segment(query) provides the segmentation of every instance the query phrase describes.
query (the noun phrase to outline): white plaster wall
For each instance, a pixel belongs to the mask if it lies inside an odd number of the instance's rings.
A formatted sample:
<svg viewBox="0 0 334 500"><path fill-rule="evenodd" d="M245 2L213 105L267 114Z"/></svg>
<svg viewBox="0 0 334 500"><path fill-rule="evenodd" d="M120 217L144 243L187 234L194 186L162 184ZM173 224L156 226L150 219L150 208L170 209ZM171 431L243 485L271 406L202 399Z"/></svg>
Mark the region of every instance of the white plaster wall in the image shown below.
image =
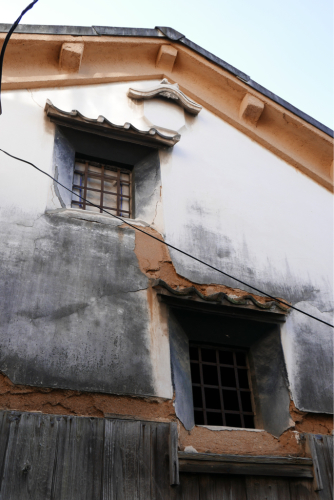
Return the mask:
<svg viewBox="0 0 334 500"><path fill-rule="evenodd" d="M48 173L54 175L52 171L52 159L54 136L54 126L45 115L44 109L46 100L50 99L55 106L65 111L79 110L84 116L95 119L101 114L117 125L123 125L128 121L140 130L149 130L153 123L144 116L144 105L143 101L138 102L128 98L127 93L129 86L142 87L144 82L130 82L98 85L30 90L8 91L3 92L3 113L0 124L1 148L14 155L19 156L30 161ZM60 208L60 204L54 192L52 182L26 165L21 164L2 155L0 162L0 171L5 172L6 181L0 185L1 207L2 212L8 213L13 217L14 206L17 217L20 210L26 222L29 212L31 220L36 214L44 213L45 208L45 199L49 200L47 209ZM163 226L162 207L160 203L151 210L155 215L153 225L158 231L163 232ZM178 113L178 120L176 124L167 103L165 113L166 125L173 125L182 126L184 122L184 117L182 109L183 122ZM152 110L150 118L154 118L154 110ZM16 189L17 195L14 199L13 193ZM151 103L146 103L149 110ZM161 109L158 116L162 117ZM20 181L17 185L17 177Z"/></svg>
<svg viewBox="0 0 334 500"><path fill-rule="evenodd" d="M330 192L208 111L204 109L197 118L189 118L187 127L181 132L182 139L172 152L163 153L162 178L166 235L173 244L243 280L258 286L265 284L271 288L281 282L283 287L287 278L294 284L312 282L322 295L321 302L330 301L333 236L332 232L333 212L333 198ZM201 282L227 283L226 278L183 256L175 254L178 268L185 268ZM210 246L201 238L206 232ZM200 226L203 232L195 232ZM233 286L238 286L236 282L229 282Z"/></svg>
<svg viewBox="0 0 334 500"><path fill-rule="evenodd" d="M165 237L168 242L257 288L289 301L322 320L333 324L333 197L330 192L208 111L203 109L197 118L188 118L179 144L171 151L161 153ZM292 398L298 408L308 411L333 413L332 329L295 311L283 329L283 347ZM219 283L251 291L253 290L199 264L185 256L172 250L172 258L177 272L197 283Z"/></svg>
<svg viewBox="0 0 334 500"><path fill-rule="evenodd" d="M132 123L141 130L148 129L151 124L169 129L173 127L181 133L181 140L175 147L160 152L162 181L163 213L158 228L164 234L167 241L256 287L296 303L310 304L315 315L332 310L333 194L204 108L196 118L188 115L174 103L168 102L164 105L160 100L147 103L131 101L126 94L129 87L153 86L151 81L119 83L54 89L8 91L3 93L3 114L1 118L1 148L35 163L51 174L54 127L46 118L43 110L47 97L61 110L77 109L86 116L92 118L102 115L117 124ZM1 178L0 195L2 209L5 215L14 214L18 223L29 224L44 211L51 182L33 169L1 154L0 169ZM245 287L173 251L172 256L177 272L196 282L205 283L220 283L245 289ZM284 349L292 392L302 373L295 360L298 355L301 317L297 313L295 322L288 323L284 333ZM329 346L328 334L320 334L317 340ZM318 332L317 323L310 319L311 331ZM159 371L159 361L155 360L155 366ZM168 353L160 352L161 359ZM162 373L156 376L161 381Z"/></svg>
<svg viewBox="0 0 334 500"><path fill-rule="evenodd" d="M26 91L2 92L2 103L3 111L0 122L0 148L15 156L20 157L35 164L40 168L51 174L53 145L54 139L54 127L44 116L43 107L34 101L33 92ZM33 168L19 161L12 159L0 152L0 174L2 180L0 184L0 204L1 216L6 220L12 220L25 225L31 225L36 218L44 212L49 188L51 181Z"/></svg>

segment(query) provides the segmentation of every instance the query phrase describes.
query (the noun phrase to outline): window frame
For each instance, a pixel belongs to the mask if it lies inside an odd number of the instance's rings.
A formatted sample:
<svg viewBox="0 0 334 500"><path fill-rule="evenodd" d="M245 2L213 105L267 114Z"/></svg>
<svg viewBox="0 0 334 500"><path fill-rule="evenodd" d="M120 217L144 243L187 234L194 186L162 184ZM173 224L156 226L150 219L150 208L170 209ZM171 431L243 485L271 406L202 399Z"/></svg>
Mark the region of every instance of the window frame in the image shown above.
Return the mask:
<svg viewBox="0 0 334 500"><path fill-rule="evenodd" d="M237 428L255 428L254 420L256 416L256 409L253 394L253 390L247 353L247 349L238 347L203 343L199 342L189 341L189 352L191 348L199 348L198 361L191 358L191 355L189 355L190 366L198 363L201 381L197 383L193 381L193 376L191 375L192 388L196 387L200 387L202 400L202 408L193 406L195 425L214 425L207 422L207 411L222 414L223 427L234 427L226 423L226 414L236 415L240 415L241 425ZM212 387L219 390L220 403L221 409L208 408L206 403L205 388L211 388L210 384L205 384L203 376L203 364L210 366L233 368L234 372L236 387L222 385L221 373L220 369L217 370L218 382L218 386L212 386ZM230 391L236 391L238 400L239 411L235 410L225 410L223 394L223 390ZM243 406L240 392L248 392L250 396L252 411L250 412L241 410ZM201 349L206 349L215 350L216 362L203 361ZM219 351L233 352L233 365L220 362L219 355ZM248 389L240 387L238 369L247 370ZM236 354L238 352L243 353L245 357L245 365L237 365ZM195 411L203 411L203 424L196 423ZM244 415L253 417L253 426L246 426L245 423Z"/></svg>
<svg viewBox="0 0 334 500"><path fill-rule="evenodd" d="M103 162L103 161L81 158L80 155L76 155L73 171L72 191L83 189L83 193L82 197L87 200L87 191L92 191L100 193L100 202L94 204L100 206L100 213L105 213L103 209L116 212L114 215L127 218L131 218L132 214L132 200L133 196L132 189L132 171L128 168L120 167L115 164ZM90 205L89 201L81 200L78 196L78 201L72 198L77 195L72 195L71 208L76 208L89 211ZM104 193L105 194L116 196L116 208L110 207L103 204ZM109 180L116 180L116 193L103 190L105 179ZM94 178L101 180L101 190L92 188L87 186L88 180L89 177ZM129 210L120 209L120 203L123 197L129 199ZM76 174L82 176L84 181L84 185L80 186L74 183ZM101 175L93 173L89 176L89 166L97 168L101 168ZM122 185L127 185L129 194L124 196L120 191ZM85 165L83 173L82 171L76 169L77 163L81 163ZM125 181L121 179L121 174L125 174L128 175L129 180ZM116 172L116 176L112 177L105 172L107 171ZM95 208L93 205L91 208Z"/></svg>
<svg viewBox="0 0 334 500"><path fill-rule="evenodd" d="M189 343L195 343L234 347L247 349L255 416L254 419L255 429L245 428L254 431L266 430L277 438L290 427L290 395L281 338L281 325L286 319L286 313L273 309L269 311L258 308L251 304L236 305L234 301L230 305L227 299L222 301L223 293L204 297L193 287L181 290L171 289L163 280L157 280L153 286L163 307L167 307L172 379L173 388L175 392L175 405L176 415L189 432L195 425L194 418L191 375L190 368ZM192 322L189 328L188 318L192 318L193 313L202 315L205 321L205 335L200 339L195 331L198 325L197 319ZM215 317L219 324L219 334L212 334L208 326L207 319ZM246 323L248 332L245 337L240 321ZM225 430L225 426L214 426L218 429Z"/></svg>

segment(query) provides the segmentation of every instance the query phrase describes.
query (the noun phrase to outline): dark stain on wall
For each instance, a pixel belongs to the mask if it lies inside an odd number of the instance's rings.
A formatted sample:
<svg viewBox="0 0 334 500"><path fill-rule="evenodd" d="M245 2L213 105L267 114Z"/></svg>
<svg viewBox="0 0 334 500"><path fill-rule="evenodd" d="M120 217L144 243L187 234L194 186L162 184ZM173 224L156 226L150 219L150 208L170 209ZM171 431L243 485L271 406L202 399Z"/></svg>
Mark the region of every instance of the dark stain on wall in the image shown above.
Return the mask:
<svg viewBox="0 0 334 500"><path fill-rule="evenodd" d="M145 221L150 223L153 221L157 204L160 199L160 188L161 184L160 167L159 152L155 151L137 163L135 165L133 171L133 196L134 200L133 207L134 217L145 220Z"/></svg>
<svg viewBox="0 0 334 500"><path fill-rule="evenodd" d="M73 178L73 169L75 158L75 149L66 136L66 130L63 132L61 128L57 127L55 129L54 158L53 157L54 164L55 178L62 184L72 190ZM55 191L63 208L71 206L72 194L61 186L54 182Z"/></svg>
<svg viewBox="0 0 334 500"><path fill-rule="evenodd" d="M293 381L293 387L294 403L299 410L328 413L333 414L333 330L329 327L300 314L292 312L286 326L287 335L293 336L292 342L296 352ZM308 307L304 304L299 305L313 315L317 309ZM323 319L328 321L327 317Z"/></svg>
<svg viewBox="0 0 334 500"><path fill-rule="evenodd" d="M195 426L194 417L192 391L189 351L189 339L172 312L170 311L168 325L169 323L169 331L172 375L173 385L175 393L175 410L177 416L187 430L191 430Z"/></svg>
<svg viewBox="0 0 334 500"><path fill-rule="evenodd" d="M251 366L253 391L257 412L255 420L258 428L263 428L278 438L290 425L290 416L289 412L290 398L288 387L288 383L281 343L279 326L274 326L261 338L250 347L248 358Z"/></svg>
<svg viewBox="0 0 334 500"><path fill-rule="evenodd" d="M312 276L313 268L309 269L309 275L300 276L286 260L278 266L267 257L265 262L259 262L249 249L245 240L238 252L236 245L220 233L224 229L218 228L216 233L206 227L199 210L191 215L192 206L186 224L173 228L173 244L231 275L271 295L282 299L303 310L310 308L310 313L319 318L331 323L333 318L327 313L333 310L332 295L332 286L330 282L330 269L327 276ZM297 407L303 411L333 413L333 368L331 328L304 316L300 313L291 313L295 319L287 324L287 335L294 340L289 345L293 352L285 353L292 361L288 368L294 371L295 382L292 387L292 397ZM192 282L201 284L210 283L222 284L228 287L238 288L254 293L254 290L230 278L199 264L171 249L171 256L176 272ZM169 230L166 229L166 240L169 240Z"/></svg>
<svg viewBox="0 0 334 500"><path fill-rule="evenodd" d="M67 217L65 212L58 212L40 217L32 229L11 225L12 234L1 237L7 243L1 247L1 266L2 284L1 299L0 368L14 383L88 391L126 394L155 395L150 355L149 315L146 293L148 281L139 269L138 261L134 252L135 238L133 230L120 228L117 224L100 224Z"/></svg>

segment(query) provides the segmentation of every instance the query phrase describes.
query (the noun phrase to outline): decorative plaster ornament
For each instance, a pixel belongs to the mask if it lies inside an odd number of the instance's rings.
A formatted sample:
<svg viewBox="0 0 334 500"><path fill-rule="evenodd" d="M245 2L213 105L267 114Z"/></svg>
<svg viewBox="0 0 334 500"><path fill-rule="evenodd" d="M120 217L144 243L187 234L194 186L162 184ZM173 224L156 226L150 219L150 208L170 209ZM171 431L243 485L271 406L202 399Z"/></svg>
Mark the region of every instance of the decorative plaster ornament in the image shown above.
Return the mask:
<svg viewBox="0 0 334 500"><path fill-rule="evenodd" d="M202 106L192 100L188 97L179 89L179 85L177 83L171 84L167 79L163 79L160 83L154 87L146 89L136 89L130 88L128 92L128 96L134 99L151 99L160 96L175 100L177 104L178 104L191 114L196 115L202 110Z"/></svg>

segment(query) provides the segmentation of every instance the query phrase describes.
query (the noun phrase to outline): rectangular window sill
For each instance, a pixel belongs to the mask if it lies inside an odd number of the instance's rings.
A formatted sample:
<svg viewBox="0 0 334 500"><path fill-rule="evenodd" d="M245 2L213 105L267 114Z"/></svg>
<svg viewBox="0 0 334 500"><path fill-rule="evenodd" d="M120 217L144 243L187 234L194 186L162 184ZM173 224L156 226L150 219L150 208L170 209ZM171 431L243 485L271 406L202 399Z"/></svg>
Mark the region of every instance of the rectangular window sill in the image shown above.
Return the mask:
<svg viewBox="0 0 334 500"><path fill-rule="evenodd" d="M263 429L259 429L247 428L238 427L220 426L200 425L195 425L196 426L194 427L205 428L212 431L238 431L257 432L267 432Z"/></svg>
<svg viewBox="0 0 334 500"><path fill-rule="evenodd" d="M124 217L120 220L116 218L111 215L98 213L92 211L72 208L63 208L59 209L45 211L47 215L58 215L66 219L72 219L70 218L78 219L90 222L100 223L108 225L122 225L124 221L137 226L145 227L149 227L149 224L144 221L140 219L132 219Z"/></svg>

